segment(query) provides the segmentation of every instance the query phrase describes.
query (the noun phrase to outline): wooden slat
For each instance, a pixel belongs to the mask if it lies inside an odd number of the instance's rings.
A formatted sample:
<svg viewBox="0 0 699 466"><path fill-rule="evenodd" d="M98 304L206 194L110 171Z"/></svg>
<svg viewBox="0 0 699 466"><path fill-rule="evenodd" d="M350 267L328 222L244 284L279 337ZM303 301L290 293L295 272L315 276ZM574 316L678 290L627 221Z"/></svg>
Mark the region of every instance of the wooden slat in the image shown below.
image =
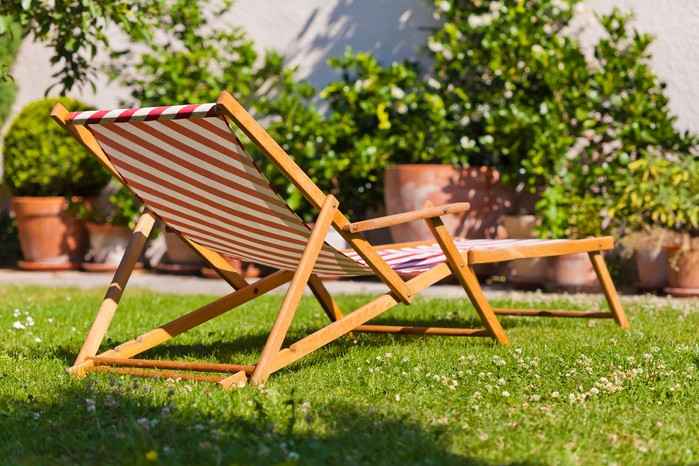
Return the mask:
<svg viewBox="0 0 699 466"><path fill-rule="evenodd" d="M216 383L221 381L226 377L220 376L216 376L196 374L193 373L164 371L147 369L139 369L105 366L93 366L87 370L94 372L112 372L125 375L144 377L156 377L191 380Z"/></svg>
<svg viewBox="0 0 699 466"><path fill-rule="evenodd" d="M401 326L384 325L362 325L355 328L354 331L372 333L393 333L402 334L425 335L460 336L478 336L491 337L490 332L485 329L473 329L455 328L433 327Z"/></svg>
<svg viewBox="0 0 699 466"><path fill-rule="evenodd" d="M152 360L121 358L95 357L87 358L93 361L95 365L120 366L139 368L164 369L183 371L211 372L230 373L236 373L242 371L251 374L254 370L255 366L251 365L224 364L216 363L205 363L178 361Z"/></svg>
<svg viewBox="0 0 699 466"><path fill-rule="evenodd" d="M273 371L274 361L280 350L305 288L311 276L312 271L332 222L333 217L338 208L338 202L332 195L328 195L322 206L318 217L312 230L307 247L303 253L297 269L292 279L288 290L261 354L259 361L250 381L256 384L264 383Z"/></svg>
<svg viewBox="0 0 699 466"><path fill-rule="evenodd" d="M400 224L448 214L455 214L463 212L470 208L470 204L466 201L461 203L455 203L447 205L430 207L419 210L381 217L349 224L343 227L344 231L359 232L383 228Z"/></svg>
<svg viewBox="0 0 699 466"><path fill-rule="evenodd" d="M471 249L468 253L468 260L469 264L489 263L520 259L535 258L555 256L584 252L608 250L613 248L613 237L605 237L589 238L577 240L568 240L557 243L541 244L518 246L500 249Z"/></svg>
<svg viewBox="0 0 699 466"><path fill-rule="evenodd" d="M630 325L627 319L619 298L615 287L605 263L601 253L592 251L589 255L611 312L618 325L625 329L629 329Z"/></svg>
<svg viewBox="0 0 699 466"><path fill-rule="evenodd" d="M555 310L514 309L493 308L493 313L500 315L523 316L557 317L595 318L614 318L613 314L609 312L583 311Z"/></svg>
<svg viewBox="0 0 699 466"><path fill-rule="evenodd" d="M304 196L316 209L320 210L326 196L305 173L241 105L229 93L224 91L219 96L216 102L219 113L230 118L282 173Z"/></svg>
<svg viewBox="0 0 699 466"><path fill-rule="evenodd" d="M50 116L63 128L69 133L115 177L118 180L124 185L126 184L121 176L106 155L92 133L88 129L83 126L76 126L72 124L69 119L71 114L62 104L56 103L51 111Z"/></svg>

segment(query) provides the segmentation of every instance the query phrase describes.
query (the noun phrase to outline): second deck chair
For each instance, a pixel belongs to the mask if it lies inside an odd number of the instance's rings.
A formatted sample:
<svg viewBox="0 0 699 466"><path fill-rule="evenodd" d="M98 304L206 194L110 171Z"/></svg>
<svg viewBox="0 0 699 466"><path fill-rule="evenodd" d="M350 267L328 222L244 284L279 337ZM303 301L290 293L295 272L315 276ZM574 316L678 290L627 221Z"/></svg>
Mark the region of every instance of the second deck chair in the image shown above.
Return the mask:
<svg viewBox="0 0 699 466"><path fill-rule="evenodd" d="M265 382L271 374L351 331L384 332L442 335L487 336L506 346L510 341L497 319L496 314L595 317L613 317L620 326L628 329L628 323L600 251L612 248L613 238L606 237L577 240L453 240L441 222L439 216L468 210L467 202L438 207L427 205L422 210L353 223L340 213L337 199L323 193L230 94L224 92L214 104L71 113L58 104L51 115L115 176L138 196L148 208L137 224L130 243L71 372L80 377L87 371L108 370L137 375L156 375L214 381L226 387ZM136 260L157 217L179 235L234 288L234 292L110 350L97 354ZM492 309L482 291L472 265L534 257L554 256L582 252L589 253L611 312ZM141 353L272 290L290 281L290 285L256 364L220 364L134 359ZM401 302L408 306L421 291L452 274L457 277L485 326L481 329L367 325L368 321ZM319 212L314 228L309 229L269 184L235 134L236 127L244 133ZM350 276L375 275L391 290L344 316L319 278L319 274ZM331 321L328 325L283 349L283 343L306 286L310 288ZM427 221L435 241L373 247L361 236L364 231L410 221ZM253 283L248 283L225 262L224 255L273 267L279 271ZM352 248L341 253L323 241L330 227L336 229ZM401 279L399 272L419 273L408 281Z"/></svg>

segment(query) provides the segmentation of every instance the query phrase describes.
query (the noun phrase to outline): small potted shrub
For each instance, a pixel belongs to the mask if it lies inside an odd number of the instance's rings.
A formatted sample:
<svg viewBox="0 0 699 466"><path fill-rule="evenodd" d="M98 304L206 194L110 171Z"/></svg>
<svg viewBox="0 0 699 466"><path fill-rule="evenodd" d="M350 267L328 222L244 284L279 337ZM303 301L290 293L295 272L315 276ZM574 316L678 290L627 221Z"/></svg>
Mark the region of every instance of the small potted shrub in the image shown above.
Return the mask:
<svg viewBox="0 0 699 466"><path fill-rule="evenodd" d="M666 267L668 286L665 290L671 294L681 296L699 296L699 182L699 161L694 155L685 155L666 154L646 157L632 163L630 172L624 180L624 188L613 213L633 233L634 241L629 243L635 250L636 254L656 250L662 245L666 256ZM641 264L644 270L639 269L639 276L653 269L660 269L659 264ZM656 251L653 255L663 257Z"/></svg>
<svg viewBox="0 0 699 466"><path fill-rule="evenodd" d="M76 213L77 218L84 222L89 234L89 250L82 265L83 269L90 271L108 271L115 270L124 254L137 218L141 208L141 204L126 187L110 184L100 197L83 202L73 203L70 210Z"/></svg>
<svg viewBox="0 0 699 466"><path fill-rule="evenodd" d="M51 120L48 115L54 105L58 102L71 109L88 109L86 105L68 98L54 98L41 100L27 105L14 120L6 135L3 150L4 182L12 192L12 209L16 218L22 252L25 260L17 264L24 269L49 270L76 268L81 263L87 247L87 236L83 225L67 211L69 198L94 196L108 183L109 176L99 163L84 150L74 139Z"/></svg>

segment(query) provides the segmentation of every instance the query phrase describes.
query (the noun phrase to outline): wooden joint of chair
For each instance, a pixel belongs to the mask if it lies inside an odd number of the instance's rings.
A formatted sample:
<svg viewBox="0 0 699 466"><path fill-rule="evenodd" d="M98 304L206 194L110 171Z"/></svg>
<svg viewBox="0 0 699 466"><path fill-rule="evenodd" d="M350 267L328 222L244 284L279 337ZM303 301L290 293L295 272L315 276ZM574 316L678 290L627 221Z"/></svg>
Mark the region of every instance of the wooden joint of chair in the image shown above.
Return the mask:
<svg viewBox="0 0 699 466"><path fill-rule="evenodd" d="M440 206L432 206L423 208L419 210L381 217L359 222L350 223L343 226L344 231L355 233L383 228L419 220L423 220L437 217L449 214L457 214L467 210L471 207L467 201L460 203L456 203Z"/></svg>

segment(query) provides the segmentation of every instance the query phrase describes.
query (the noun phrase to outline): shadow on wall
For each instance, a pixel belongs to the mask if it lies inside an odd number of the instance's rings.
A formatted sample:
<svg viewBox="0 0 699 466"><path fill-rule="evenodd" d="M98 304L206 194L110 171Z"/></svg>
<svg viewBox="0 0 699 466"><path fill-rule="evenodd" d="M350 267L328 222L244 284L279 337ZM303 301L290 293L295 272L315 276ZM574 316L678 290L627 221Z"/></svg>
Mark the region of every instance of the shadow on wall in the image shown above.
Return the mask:
<svg viewBox="0 0 699 466"><path fill-rule="evenodd" d="M304 64L299 72L299 78L307 79L313 86L320 89L337 78L336 73L327 66L327 58L341 56L349 45L356 51L364 51L373 53L381 64L385 65L408 58L425 61L427 56L418 53L416 49L425 44L428 36L439 24L432 16L432 9L422 0L397 1L391 0L377 0L370 2L355 0L339 0L331 7L316 7L311 10L305 23L294 39L299 45L286 53L289 63Z"/></svg>

